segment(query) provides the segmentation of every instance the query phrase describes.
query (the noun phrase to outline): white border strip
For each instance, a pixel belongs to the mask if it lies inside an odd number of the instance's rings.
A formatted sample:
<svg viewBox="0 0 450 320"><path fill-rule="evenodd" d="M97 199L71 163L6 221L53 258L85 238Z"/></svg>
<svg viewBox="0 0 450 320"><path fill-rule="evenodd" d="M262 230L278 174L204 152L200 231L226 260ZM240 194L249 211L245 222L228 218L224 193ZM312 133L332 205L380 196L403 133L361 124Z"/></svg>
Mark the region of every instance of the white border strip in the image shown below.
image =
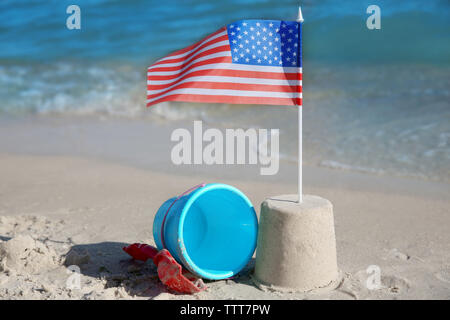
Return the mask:
<svg viewBox="0 0 450 320"><path fill-rule="evenodd" d="M303 68L291 67L269 66L248 65L244 64L228 63L218 63L216 64L212 64L196 67L183 74L183 76L187 74L195 71L211 69L222 69L242 71L262 72L285 73L301 73ZM159 76L174 75L181 74L186 67L187 69L188 65L184 68L179 70L174 71L158 72L148 72L148 76Z"/></svg>
<svg viewBox="0 0 450 320"><path fill-rule="evenodd" d="M214 95L237 96L253 97L282 98L302 98L302 93L294 92L278 92L256 91L230 90L222 89L210 89L188 88L184 88L182 89L178 89L147 100L148 103L158 100L167 96L179 94L200 95Z"/></svg>
<svg viewBox="0 0 450 320"><path fill-rule="evenodd" d="M302 80L271 79L249 78L232 77L210 76L199 76L185 79L174 84L161 89L152 90L148 90L146 94L156 94L168 90L177 86L184 83L197 82L227 83L244 84L267 85L289 86L293 86L302 85ZM158 85L160 81L155 81L147 81L147 85Z"/></svg>

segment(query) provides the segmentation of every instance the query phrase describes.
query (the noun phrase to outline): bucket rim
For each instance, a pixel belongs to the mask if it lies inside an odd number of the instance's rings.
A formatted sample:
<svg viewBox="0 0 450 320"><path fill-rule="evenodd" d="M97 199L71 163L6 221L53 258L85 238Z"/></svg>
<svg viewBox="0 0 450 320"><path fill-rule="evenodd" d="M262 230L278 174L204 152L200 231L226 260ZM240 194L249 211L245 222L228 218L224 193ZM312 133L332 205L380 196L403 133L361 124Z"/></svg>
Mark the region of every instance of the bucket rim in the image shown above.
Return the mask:
<svg viewBox="0 0 450 320"><path fill-rule="evenodd" d="M249 210L253 213L255 233L257 236L258 230L258 223L256 213L253 205L246 195L238 189L230 185L219 183L210 183L201 188L198 189L191 193L189 198L185 204L180 215L180 218L178 228L178 241L180 252L180 258L185 266L193 273L203 278L215 280L225 279L231 277L241 271L252 257L257 245L257 241L256 236L252 245L252 249L244 264L237 267L233 270L227 272L217 273L211 273L197 266L193 260L190 257L186 249L184 241L183 232L184 222L187 212L191 206L202 194L215 189L225 189L231 191L241 197L249 207Z"/></svg>

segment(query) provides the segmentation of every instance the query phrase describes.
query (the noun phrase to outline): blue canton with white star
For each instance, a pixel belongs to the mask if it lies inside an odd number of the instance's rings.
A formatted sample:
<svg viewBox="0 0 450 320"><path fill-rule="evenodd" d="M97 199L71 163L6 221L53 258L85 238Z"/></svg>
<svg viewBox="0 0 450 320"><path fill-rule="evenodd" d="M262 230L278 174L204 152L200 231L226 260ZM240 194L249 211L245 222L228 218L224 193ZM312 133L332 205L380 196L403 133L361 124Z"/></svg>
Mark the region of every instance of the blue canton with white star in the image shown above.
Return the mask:
<svg viewBox="0 0 450 320"><path fill-rule="evenodd" d="M227 25L227 31L231 50L232 62L241 64L270 66L293 67L301 67L301 28L300 23L293 21L252 20L243 20Z"/></svg>

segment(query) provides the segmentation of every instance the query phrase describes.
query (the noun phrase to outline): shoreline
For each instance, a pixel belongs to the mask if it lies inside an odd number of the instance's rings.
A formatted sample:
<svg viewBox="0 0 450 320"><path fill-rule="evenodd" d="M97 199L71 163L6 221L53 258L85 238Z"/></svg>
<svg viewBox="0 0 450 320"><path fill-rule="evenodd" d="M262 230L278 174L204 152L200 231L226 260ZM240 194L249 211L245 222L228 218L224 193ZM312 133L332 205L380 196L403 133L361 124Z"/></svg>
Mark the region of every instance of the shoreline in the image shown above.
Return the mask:
<svg viewBox="0 0 450 320"><path fill-rule="evenodd" d="M96 115L69 115L49 114L47 115L0 115L0 137L6 137L0 139L0 153L35 155L53 155L70 156L86 158L164 172L170 174L192 175L201 174L218 178L225 178L238 179L243 175L250 175L258 181L267 182L298 183L292 176L297 174L297 160L289 156L283 156L284 152L280 148L279 172L272 176L260 176L260 164L254 165L204 165L176 165L169 163L171 148L177 143L170 140L170 135L173 130L182 127L191 129L194 119L167 120L160 116L153 114L145 119ZM426 182L437 183L450 189L450 182L443 178L439 179L418 174L397 172L393 173L382 168L369 168L341 163L337 161L318 158L316 154L310 159L303 159L303 166L314 169L320 169L355 174L413 180L419 183ZM219 124L202 120L204 124L204 131ZM315 153L304 149L304 154ZM280 147L283 148L283 141L280 141ZM165 141L160 140L163 136Z"/></svg>

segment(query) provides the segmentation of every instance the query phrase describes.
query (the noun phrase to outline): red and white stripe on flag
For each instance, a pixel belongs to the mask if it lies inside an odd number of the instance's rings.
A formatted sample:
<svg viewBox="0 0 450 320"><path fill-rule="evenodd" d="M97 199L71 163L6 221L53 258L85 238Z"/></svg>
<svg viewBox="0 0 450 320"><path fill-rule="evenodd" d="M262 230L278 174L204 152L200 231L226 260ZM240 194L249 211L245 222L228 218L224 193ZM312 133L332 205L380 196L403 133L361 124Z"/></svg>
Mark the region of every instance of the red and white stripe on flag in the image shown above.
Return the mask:
<svg viewBox="0 0 450 320"><path fill-rule="evenodd" d="M302 68L298 67L237 63L233 61L227 28L223 27L197 43L186 48L175 52L159 60L148 68L147 81L147 107L165 101L180 101L210 103L285 105L302 105Z"/></svg>

